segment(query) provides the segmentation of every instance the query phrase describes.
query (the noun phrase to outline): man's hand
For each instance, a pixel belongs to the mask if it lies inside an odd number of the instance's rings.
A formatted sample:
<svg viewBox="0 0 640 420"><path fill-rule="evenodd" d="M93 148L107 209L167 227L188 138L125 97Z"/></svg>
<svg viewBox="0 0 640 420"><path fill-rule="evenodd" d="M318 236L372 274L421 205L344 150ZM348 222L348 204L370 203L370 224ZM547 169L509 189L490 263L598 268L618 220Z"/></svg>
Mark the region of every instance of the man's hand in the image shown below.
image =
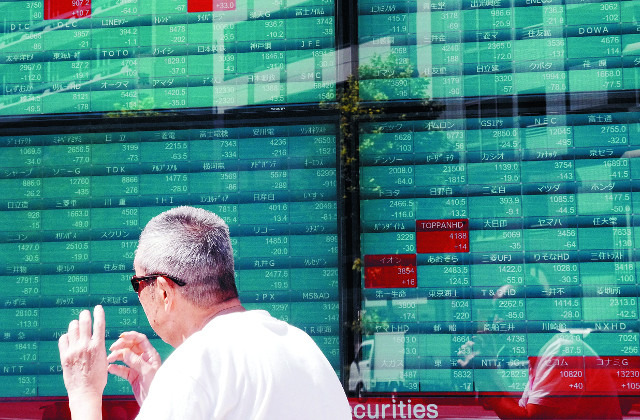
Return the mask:
<svg viewBox="0 0 640 420"><path fill-rule="evenodd" d="M58 343L63 374L64 383L68 393L72 417L76 419L88 419L101 418L102 394L107 382L107 366L105 342L105 315L102 306L98 305L94 310L94 316L93 335L91 317L89 310L83 310L80 314L78 320L72 320L69 325L67 333L61 336Z"/></svg>
<svg viewBox="0 0 640 420"><path fill-rule="evenodd" d="M136 399L140 406L148 394L149 388L154 377L161 364L161 358L146 336L138 332L131 331L121 334L119 339L111 345L109 350L112 352L106 360L110 363L117 361L123 361L127 366L116 364L110 364L108 367L108 372L123 378L129 381L131 385Z"/></svg>

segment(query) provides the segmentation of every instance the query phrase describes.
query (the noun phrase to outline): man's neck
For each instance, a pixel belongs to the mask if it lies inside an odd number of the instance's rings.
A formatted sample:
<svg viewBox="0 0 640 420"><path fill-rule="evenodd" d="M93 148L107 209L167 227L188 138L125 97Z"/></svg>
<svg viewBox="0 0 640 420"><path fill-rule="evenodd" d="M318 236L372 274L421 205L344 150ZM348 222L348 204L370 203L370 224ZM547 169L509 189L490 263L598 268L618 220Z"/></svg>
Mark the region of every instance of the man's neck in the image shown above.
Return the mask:
<svg viewBox="0 0 640 420"><path fill-rule="evenodd" d="M234 298L221 302L209 308L204 309L193 307L191 307L190 321L186 327L185 325L185 333L182 334L182 342L196 332L201 330L213 319L219 316L235 312L245 311L245 309L238 298Z"/></svg>
<svg viewBox="0 0 640 420"><path fill-rule="evenodd" d="M210 321L216 317L226 314L236 312L240 312L245 311L245 309L238 298L232 298L217 305L209 311L209 314L206 318L202 328Z"/></svg>

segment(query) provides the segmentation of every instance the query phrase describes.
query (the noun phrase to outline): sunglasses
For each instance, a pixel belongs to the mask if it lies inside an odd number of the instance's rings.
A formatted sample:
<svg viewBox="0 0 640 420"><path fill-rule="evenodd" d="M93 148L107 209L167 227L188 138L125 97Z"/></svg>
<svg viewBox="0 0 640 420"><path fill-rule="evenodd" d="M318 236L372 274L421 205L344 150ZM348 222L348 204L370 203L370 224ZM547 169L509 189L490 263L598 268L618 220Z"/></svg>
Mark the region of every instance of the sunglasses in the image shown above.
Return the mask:
<svg viewBox="0 0 640 420"><path fill-rule="evenodd" d="M139 284L142 282L155 280L158 277L162 277L167 278L174 282L177 286L185 286L186 282L166 274L160 273L156 273L158 274L154 274L143 276L135 276L137 275L132 276L131 281L132 287L137 294L139 290Z"/></svg>

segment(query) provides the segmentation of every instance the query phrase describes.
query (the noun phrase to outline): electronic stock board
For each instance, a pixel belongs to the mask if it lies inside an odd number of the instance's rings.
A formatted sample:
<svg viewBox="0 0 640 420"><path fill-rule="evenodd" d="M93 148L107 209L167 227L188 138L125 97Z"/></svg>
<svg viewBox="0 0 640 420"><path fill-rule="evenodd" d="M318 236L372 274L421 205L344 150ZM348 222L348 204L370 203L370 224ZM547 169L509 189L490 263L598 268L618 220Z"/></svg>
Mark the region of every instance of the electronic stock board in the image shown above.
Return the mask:
<svg viewBox="0 0 640 420"><path fill-rule="evenodd" d="M3 268L3 304L0 310L2 369L2 396L33 396L64 395L55 340L80 309L100 303L105 306L108 340L114 340L123 330L136 329L154 336L131 288L132 260L140 230L149 219L165 209L180 205L196 205L217 213L230 225L240 297L248 308L259 307L310 332L337 370L339 363L338 332L337 218L335 152L335 124L320 123L312 125L230 127L222 129L203 128L116 132L83 132L2 136L2 207L1 260ZM114 380L107 387L107 394L130 393L128 383Z"/></svg>
<svg viewBox="0 0 640 420"><path fill-rule="evenodd" d="M35 0L0 2L0 37L2 88L0 115L44 114L78 112L130 111L144 109L179 109L205 107L233 107L262 104L301 103L333 100L335 96L334 0L291 1L273 0L210 1L194 0Z"/></svg>
<svg viewBox="0 0 640 420"><path fill-rule="evenodd" d="M81 309L100 303L106 308L108 344L124 330L139 330L149 335L164 357L171 351L152 331L129 283L138 234L147 221L162 211L178 205L194 205L214 211L230 225L240 297L247 308L260 308L309 332L339 372L338 282L336 118L315 117L311 120L259 119L212 123L194 114L193 109L234 108L268 104L313 103L335 99L334 0L302 1L145 1L36 0L0 2L0 75L1 79L0 118L7 123L0 135L1 235L3 296L0 319L2 338L0 342L0 398L65 396L55 341ZM105 395L131 394L127 382L111 377ZM36 117L41 121L35 124L21 122Z"/></svg>
<svg viewBox="0 0 640 420"><path fill-rule="evenodd" d="M444 395L523 394L532 364L543 355L559 365L555 396L583 394L594 374L611 376L615 387L588 392L621 396L638 395L640 370L638 339L638 262L640 187L640 130L637 99L640 58L640 5L634 1L436 0L432 1L359 2L359 72L362 99L387 108L382 119L359 123L360 249L363 263L361 309L357 325L362 338L348 387L359 392ZM394 110L393 104L421 102L433 105L430 117ZM548 352L557 338L564 340L562 351L550 356Z"/></svg>

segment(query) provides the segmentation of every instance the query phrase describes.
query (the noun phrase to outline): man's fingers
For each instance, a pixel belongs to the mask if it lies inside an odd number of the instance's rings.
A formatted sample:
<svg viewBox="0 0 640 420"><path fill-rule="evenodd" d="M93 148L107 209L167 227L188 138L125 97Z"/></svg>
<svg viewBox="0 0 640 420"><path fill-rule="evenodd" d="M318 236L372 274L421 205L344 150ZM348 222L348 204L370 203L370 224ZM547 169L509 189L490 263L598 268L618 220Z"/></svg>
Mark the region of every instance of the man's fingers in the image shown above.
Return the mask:
<svg viewBox="0 0 640 420"><path fill-rule="evenodd" d="M63 334L58 340L58 344L60 356L62 359L63 354L66 354L67 348L68 350L69 344L68 336L67 334Z"/></svg>
<svg viewBox="0 0 640 420"><path fill-rule="evenodd" d="M123 338L120 338L110 345L109 350L114 352L120 350L125 349L129 349L133 346L132 342Z"/></svg>
<svg viewBox="0 0 640 420"><path fill-rule="evenodd" d="M157 351L156 350L150 342L146 336L144 336L144 339L138 343L143 353L153 354L158 355Z"/></svg>
<svg viewBox="0 0 640 420"><path fill-rule="evenodd" d="M124 361L124 352L128 350L125 349L120 349L122 350L118 350L114 351L107 356L107 361L108 363L112 363L118 361Z"/></svg>
<svg viewBox="0 0 640 420"><path fill-rule="evenodd" d="M130 367L136 370L140 370L142 363L147 361L148 357L145 359L142 354L138 354L134 352L129 349L122 349L113 352L107 356L107 361L110 363L121 361Z"/></svg>
<svg viewBox="0 0 640 420"><path fill-rule="evenodd" d="M115 375L127 380L129 379L129 375L130 369L127 367L122 365L114 364L110 364L108 367L108 372Z"/></svg>
<svg viewBox="0 0 640 420"><path fill-rule="evenodd" d="M152 355L146 352L144 352L139 355L142 360L143 361L149 363L152 358Z"/></svg>
<svg viewBox="0 0 640 420"><path fill-rule="evenodd" d="M142 356L133 352L129 350L123 350L123 362L130 367L138 371L141 369L143 361Z"/></svg>
<svg viewBox="0 0 640 420"><path fill-rule="evenodd" d="M119 339L111 345L110 350L114 351L120 349L126 348L135 349L136 346L140 347L140 352L144 351L149 348L153 348L150 343L147 337L143 334L138 332L133 331L129 331L121 334Z"/></svg>
<svg viewBox="0 0 640 420"><path fill-rule="evenodd" d="M155 360L159 363L160 361L160 357L156 350L145 335L134 331L130 331L121 334L119 339L114 342L110 347L109 350L113 352L121 350L129 350L136 354L143 354L145 362L153 358Z"/></svg>
<svg viewBox="0 0 640 420"><path fill-rule="evenodd" d="M104 346L105 334L105 315L103 307L101 305L97 305L94 309L94 320L93 333L92 340L96 341Z"/></svg>
<svg viewBox="0 0 640 420"><path fill-rule="evenodd" d="M79 322L76 318L69 323L68 332L68 334L67 332L69 342L75 342L78 340L79 336Z"/></svg>
<svg viewBox="0 0 640 420"><path fill-rule="evenodd" d="M88 310L84 310L79 313L78 328L78 335L79 339L85 341L89 341L91 334L91 316Z"/></svg>

